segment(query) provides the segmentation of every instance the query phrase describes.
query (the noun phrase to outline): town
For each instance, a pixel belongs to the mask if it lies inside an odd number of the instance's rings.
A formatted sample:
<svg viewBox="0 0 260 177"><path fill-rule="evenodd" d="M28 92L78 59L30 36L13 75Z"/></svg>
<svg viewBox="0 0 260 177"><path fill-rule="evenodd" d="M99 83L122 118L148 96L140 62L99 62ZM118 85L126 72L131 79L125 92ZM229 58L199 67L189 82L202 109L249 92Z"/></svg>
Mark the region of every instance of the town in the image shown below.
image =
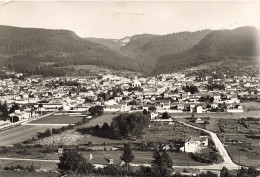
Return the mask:
<svg viewBox="0 0 260 177"><path fill-rule="evenodd" d="M153 144L145 148L152 149L156 143L160 149L174 151L174 156L182 155L181 151L188 154L178 158L186 158L190 160L175 164L176 168L186 169L181 174L197 174L192 170L188 170L184 163L190 163L190 169L203 163L210 164L203 169L211 169L210 163L219 163L218 170L226 166L230 169L238 169L239 165L254 166L254 161L249 165L248 161L254 159L249 158L242 163L239 155L239 159L236 151L233 155L232 149L228 150L233 160L231 160L222 143L228 144L230 140L233 149L234 142L241 142L241 139L235 139L229 134L225 134L226 126L231 123L226 123L224 127L220 126L225 119L234 120L251 117L253 124L247 123L250 127L250 135L255 136L260 133L256 125L254 130L254 122L259 124L258 111L258 106L252 108L248 107L246 103L258 102L260 94L259 78L242 75L238 76L229 76L212 71L210 75L195 75L187 76L183 73L163 74L153 77L142 77L137 74L133 74L128 77L117 76L110 72L98 74L98 76L49 78L39 77L24 77L22 73L16 73L2 70L3 76L0 84L1 92L1 117L0 126L2 133L9 131L15 131L15 128L29 126L37 128L27 132L23 129L19 130L24 136L13 138L4 135L0 136L2 146L20 146L37 145L52 147L58 156L65 150L80 146L84 149L83 142L88 142L86 148L90 153L89 159L96 159L92 161L97 165L114 164L119 163L116 156L108 156L108 163L100 159L100 154L95 150L119 150L123 147L117 145L120 141L116 141L110 138L106 139L102 134L102 143L98 140L100 135L99 126L112 127L112 118L119 115L140 113L148 117L150 122L148 134L138 140L139 135L134 135L133 148L141 148L134 143L144 142ZM76 132L89 131L84 128L80 129L82 123L76 123L81 120L89 127L93 126L95 132L93 138L85 138L87 132L80 135ZM253 148L252 153L258 153L259 140L249 142ZM201 157L206 148L209 154L215 153L214 149L218 153L208 159ZM162 135L153 139L149 134L155 130ZM148 163L142 159L143 153L139 155L139 162ZM85 123L96 119L97 124ZM186 131L176 129L186 127ZM103 116L102 121L98 122L98 118ZM217 134L222 138L213 138ZM72 127L79 125L78 130ZM256 157L256 165L260 159ZM164 130L157 130L160 126ZM216 145L220 142L220 148ZM128 141L121 141L121 144ZM249 141L244 139L244 143ZM203 166L198 168L202 170ZM171 141L176 143L169 143Z"/></svg>

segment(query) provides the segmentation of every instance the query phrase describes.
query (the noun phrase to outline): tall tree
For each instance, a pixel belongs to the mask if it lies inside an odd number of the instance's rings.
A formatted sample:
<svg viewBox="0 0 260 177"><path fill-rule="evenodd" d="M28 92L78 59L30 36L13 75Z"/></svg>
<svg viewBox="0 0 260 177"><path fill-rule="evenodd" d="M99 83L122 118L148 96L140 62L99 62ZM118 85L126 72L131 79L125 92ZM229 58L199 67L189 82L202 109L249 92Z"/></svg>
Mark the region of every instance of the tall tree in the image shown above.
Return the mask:
<svg viewBox="0 0 260 177"><path fill-rule="evenodd" d="M128 142L128 144L124 144L124 148L123 153L121 157L121 161L122 160L124 161L126 165L127 171L129 170L129 163L133 161L135 157L132 152L131 146Z"/></svg>
<svg viewBox="0 0 260 177"><path fill-rule="evenodd" d="M161 155L160 152L156 149L154 152L153 156L154 160L152 162L152 173L157 177L166 177L170 176L170 171L171 173L173 163L168 153L165 150Z"/></svg>

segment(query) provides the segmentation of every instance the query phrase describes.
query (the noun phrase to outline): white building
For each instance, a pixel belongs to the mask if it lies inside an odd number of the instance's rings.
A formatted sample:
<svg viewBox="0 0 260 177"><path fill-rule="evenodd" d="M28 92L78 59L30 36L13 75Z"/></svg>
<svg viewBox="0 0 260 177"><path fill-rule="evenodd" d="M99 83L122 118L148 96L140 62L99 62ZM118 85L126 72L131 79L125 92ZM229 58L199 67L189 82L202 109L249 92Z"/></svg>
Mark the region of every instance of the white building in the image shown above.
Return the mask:
<svg viewBox="0 0 260 177"><path fill-rule="evenodd" d="M185 142L184 146L180 148L181 151L186 152L192 152L192 153L196 152L199 148L200 147L207 147L208 145L208 137L206 136L202 136L198 137L193 137Z"/></svg>

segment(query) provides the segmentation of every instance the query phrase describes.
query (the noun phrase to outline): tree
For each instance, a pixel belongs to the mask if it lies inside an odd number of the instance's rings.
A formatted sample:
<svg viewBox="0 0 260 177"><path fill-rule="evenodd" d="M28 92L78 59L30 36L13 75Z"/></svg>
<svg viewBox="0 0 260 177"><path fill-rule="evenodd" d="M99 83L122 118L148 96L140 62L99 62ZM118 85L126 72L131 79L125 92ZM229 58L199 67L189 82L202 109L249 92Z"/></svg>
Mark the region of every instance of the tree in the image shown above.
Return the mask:
<svg viewBox="0 0 260 177"><path fill-rule="evenodd" d="M13 116L12 119L12 123L18 122L19 121L19 117L15 116Z"/></svg>
<svg viewBox="0 0 260 177"><path fill-rule="evenodd" d="M143 111L144 116L145 115L149 114L148 113L148 112L145 108Z"/></svg>
<svg viewBox="0 0 260 177"><path fill-rule="evenodd" d="M172 168L173 164L173 163L169 155L166 151L163 151L162 156L163 161L166 165L168 168Z"/></svg>
<svg viewBox="0 0 260 177"><path fill-rule="evenodd" d="M129 168L129 163L133 161L135 157L132 153L131 146L130 144L124 144L123 156L122 154L121 159L122 160L126 163L127 172Z"/></svg>
<svg viewBox="0 0 260 177"><path fill-rule="evenodd" d="M8 115L8 110L7 103L5 100L4 104L0 104L0 111L3 113L0 115L3 120L5 121L7 119Z"/></svg>
<svg viewBox="0 0 260 177"><path fill-rule="evenodd" d="M62 175L69 174L90 174L94 170L94 166L86 161L86 159L80 154L76 151L66 151L68 152L64 152L62 156L59 158L60 162L58 163L58 167L61 172Z"/></svg>
<svg viewBox="0 0 260 177"><path fill-rule="evenodd" d="M221 169L220 173L220 177L230 177L230 175L228 170L225 166Z"/></svg>
<svg viewBox="0 0 260 177"><path fill-rule="evenodd" d="M43 105L41 102L38 106L40 110L42 116L42 111Z"/></svg>
<svg viewBox="0 0 260 177"><path fill-rule="evenodd" d="M144 132L145 128L147 128L149 125L150 119L146 116L141 113L134 113L130 114L128 113L124 113L126 114L122 114L112 119L111 127L115 134L121 138L121 139L127 137L131 135L134 136L141 137Z"/></svg>
<svg viewBox="0 0 260 177"><path fill-rule="evenodd" d="M160 152L156 149L153 154L154 161L153 159L152 164L152 174L157 177L166 177L170 176L170 171L171 173L173 163L168 154L165 150L162 154L161 156Z"/></svg>
<svg viewBox="0 0 260 177"><path fill-rule="evenodd" d="M169 116L167 112L164 112L162 116L162 119L169 119Z"/></svg>
<svg viewBox="0 0 260 177"><path fill-rule="evenodd" d="M98 131L100 128L98 124L96 126L95 124L95 128L94 126L95 131Z"/></svg>
<svg viewBox="0 0 260 177"><path fill-rule="evenodd" d="M106 121L104 124L103 122L102 129L105 130L109 130L110 128L110 127Z"/></svg>
<svg viewBox="0 0 260 177"><path fill-rule="evenodd" d="M46 137L48 137L52 135L52 133L50 129L46 129L45 134Z"/></svg>
<svg viewBox="0 0 260 177"><path fill-rule="evenodd" d="M12 106L9 110L9 114L14 113L16 109L17 111L19 109L19 105L15 103L13 106L12 104Z"/></svg>
<svg viewBox="0 0 260 177"><path fill-rule="evenodd" d="M89 109L90 114L93 116L101 116L103 114L104 110L102 106L98 105L97 106L91 107Z"/></svg>

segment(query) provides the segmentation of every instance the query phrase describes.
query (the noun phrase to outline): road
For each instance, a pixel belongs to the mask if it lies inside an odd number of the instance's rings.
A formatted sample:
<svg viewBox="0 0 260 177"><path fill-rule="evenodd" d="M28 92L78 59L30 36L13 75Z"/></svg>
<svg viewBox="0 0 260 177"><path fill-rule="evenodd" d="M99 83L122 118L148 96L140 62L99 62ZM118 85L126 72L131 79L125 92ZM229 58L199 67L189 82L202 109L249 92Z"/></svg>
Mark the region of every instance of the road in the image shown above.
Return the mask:
<svg viewBox="0 0 260 177"><path fill-rule="evenodd" d="M214 143L220 154L223 158L223 162L219 164L210 165L206 166L207 168L216 169L220 169L224 166L228 168L229 169L238 169L240 166L234 163L230 157L227 151L222 143L218 137L217 134L208 130L191 125L181 121L177 121L182 124L198 130L201 130L207 133L211 136ZM204 168L205 170L205 167Z"/></svg>

